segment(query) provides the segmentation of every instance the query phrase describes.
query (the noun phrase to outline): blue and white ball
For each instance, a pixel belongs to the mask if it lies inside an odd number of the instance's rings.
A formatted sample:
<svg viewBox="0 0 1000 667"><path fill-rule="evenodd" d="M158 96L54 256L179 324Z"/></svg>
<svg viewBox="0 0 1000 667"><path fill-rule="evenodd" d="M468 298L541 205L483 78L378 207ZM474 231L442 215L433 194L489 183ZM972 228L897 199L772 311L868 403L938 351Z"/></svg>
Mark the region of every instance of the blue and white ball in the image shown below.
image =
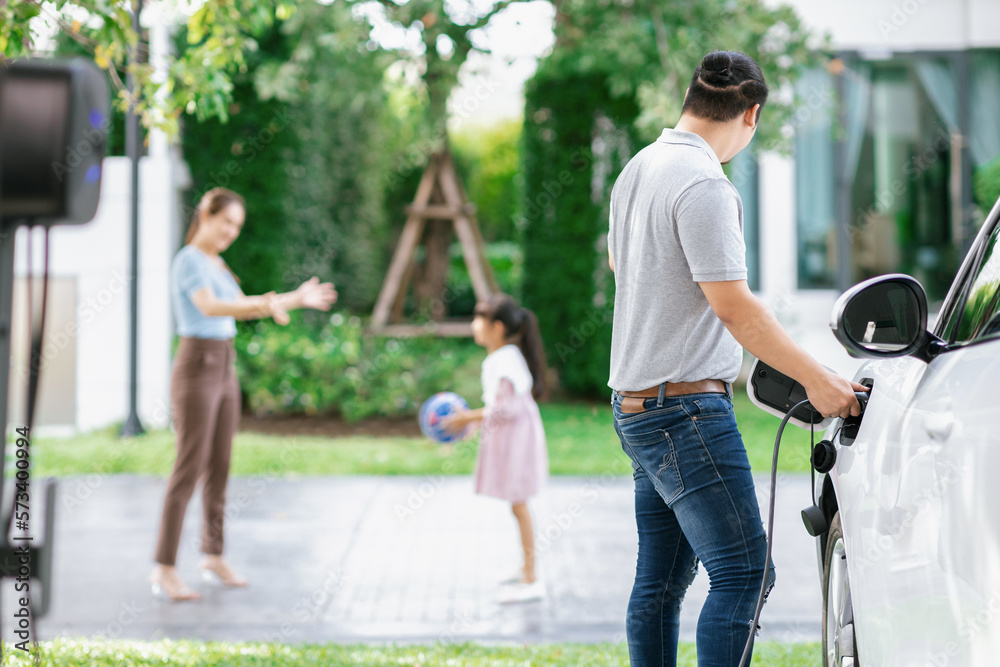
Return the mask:
<svg viewBox="0 0 1000 667"><path fill-rule="evenodd" d="M456 433L446 431L443 426L444 419L451 415L468 409L468 404L462 397L452 392L439 392L425 401L419 412L419 422L422 432L429 438L440 444L445 444L461 440L468 434L469 428Z"/></svg>

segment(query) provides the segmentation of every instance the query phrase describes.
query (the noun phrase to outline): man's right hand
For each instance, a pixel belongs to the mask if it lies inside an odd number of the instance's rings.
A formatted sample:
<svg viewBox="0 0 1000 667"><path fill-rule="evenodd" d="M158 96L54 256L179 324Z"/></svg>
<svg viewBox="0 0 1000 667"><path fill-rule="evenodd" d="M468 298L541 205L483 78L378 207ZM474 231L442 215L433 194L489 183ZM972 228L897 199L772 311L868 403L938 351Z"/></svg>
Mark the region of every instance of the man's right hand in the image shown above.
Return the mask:
<svg viewBox="0 0 1000 667"><path fill-rule="evenodd" d="M799 381L805 388L814 409L825 417L844 417L861 415L861 407L855 395L855 391L868 391L864 386L847 380L827 370L795 343L764 304L749 289L745 280L735 281L701 282L699 284L713 311L742 346L753 355L782 373Z"/></svg>
<svg viewBox="0 0 1000 667"><path fill-rule="evenodd" d="M857 416L861 414L861 407L854 392L868 392L868 388L860 384L845 379L824 369L822 373L813 381L805 385L807 395L813 408L825 418Z"/></svg>

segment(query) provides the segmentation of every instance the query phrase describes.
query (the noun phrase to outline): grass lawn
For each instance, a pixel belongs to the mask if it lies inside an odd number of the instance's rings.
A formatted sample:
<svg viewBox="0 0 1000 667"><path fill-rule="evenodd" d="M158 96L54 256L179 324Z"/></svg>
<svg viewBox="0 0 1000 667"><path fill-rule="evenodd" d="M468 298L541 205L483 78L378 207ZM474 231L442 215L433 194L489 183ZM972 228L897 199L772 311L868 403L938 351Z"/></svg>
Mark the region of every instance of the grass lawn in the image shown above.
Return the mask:
<svg viewBox="0 0 1000 667"><path fill-rule="evenodd" d="M461 667L522 667L536 666L608 667L629 665L625 644L552 644L509 647L485 646L471 643L397 647L327 644L294 646L272 643L264 644L181 641L132 642L61 639L42 643L40 664L70 667L131 665L135 666L158 665L209 666L267 665L277 667L299 665L428 667L438 665ZM764 642L755 647L754 664L770 667L815 667L820 664L820 644L781 644ZM4 665L34 665L33 658L6 644ZM694 644L681 644L678 666L697 667Z"/></svg>
<svg viewBox="0 0 1000 667"><path fill-rule="evenodd" d="M442 448L423 438L391 437L350 437L334 438L238 433L235 440L232 467L233 475L341 475L348 474L399 475L471 474L477 449L475 439ZM174 456L174 434L163 429L133 439L119 439L114 428L66 439L34 438L32 449L33 475L56 476L92 473L168 475ZM548 440L552 475L579 475L630 474L630 467L615 434L608 403L546 403L540 406ZM738 422L744 437L753 471L766 474L770 469L774 438L779 420L752 406L744 391L737 391L735 404ZM785 472L807 472L809 433L795 427L787 427L778 468Z"/></svg>

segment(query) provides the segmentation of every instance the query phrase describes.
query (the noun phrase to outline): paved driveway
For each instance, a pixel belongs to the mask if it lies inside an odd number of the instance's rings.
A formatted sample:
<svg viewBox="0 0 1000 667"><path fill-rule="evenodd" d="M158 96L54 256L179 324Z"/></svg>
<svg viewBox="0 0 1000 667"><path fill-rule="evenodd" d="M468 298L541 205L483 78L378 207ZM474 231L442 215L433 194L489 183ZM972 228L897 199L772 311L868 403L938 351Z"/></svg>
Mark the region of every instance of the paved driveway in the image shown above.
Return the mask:
<svg viewBox="0 0 1000 667"><path fill-rule="evenodd" d="M125 476L61 479L58 495L54 603L49 615L39 621L40 637L101 635L111 638L191 638L227 640L374 642L485 641L490 642L623 641L625 611L634 572L637 543L632 507L632 481L626 477L555 477L534 504L540 570L549 590L544 601L509 605L497 604L498 581L519 565L520 552L515 521L505 503L473 494L469 477L411 477L237 478L230 481L227 555L252 584L245 590L223 590L199 582L197 569L200 505L197 497L190 504L178 564L183 575L205 593L201 602L172 604L151 599L147 580L165 481L159 478ZM785 641L818 641L820 622L820 591L816 572L814 543L801 526L799 511L809 503L808 475L786 475L779 479L775 557L779 578L763 615L763 638ZM702 570L688 594L681 626L682 639L693 640L700 608L709 585ZM766 501L767 477L756 478L759 501Z"/></svg>

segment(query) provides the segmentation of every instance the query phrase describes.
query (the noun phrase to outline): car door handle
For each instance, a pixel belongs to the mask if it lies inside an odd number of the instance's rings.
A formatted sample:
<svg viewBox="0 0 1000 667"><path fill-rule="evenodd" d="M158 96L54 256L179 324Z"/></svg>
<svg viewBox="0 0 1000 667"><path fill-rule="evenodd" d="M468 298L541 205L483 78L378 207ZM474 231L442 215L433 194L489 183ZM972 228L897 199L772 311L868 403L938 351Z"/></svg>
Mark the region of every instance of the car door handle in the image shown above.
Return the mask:
<svg viewBox="0 0 1000 667"><path fill-rule="evenodd" d="M954 414L951 412L928 414L924 420L924 428L932 440L938 440L943 441L948 439L953 429L955 421Z"/></svg>

